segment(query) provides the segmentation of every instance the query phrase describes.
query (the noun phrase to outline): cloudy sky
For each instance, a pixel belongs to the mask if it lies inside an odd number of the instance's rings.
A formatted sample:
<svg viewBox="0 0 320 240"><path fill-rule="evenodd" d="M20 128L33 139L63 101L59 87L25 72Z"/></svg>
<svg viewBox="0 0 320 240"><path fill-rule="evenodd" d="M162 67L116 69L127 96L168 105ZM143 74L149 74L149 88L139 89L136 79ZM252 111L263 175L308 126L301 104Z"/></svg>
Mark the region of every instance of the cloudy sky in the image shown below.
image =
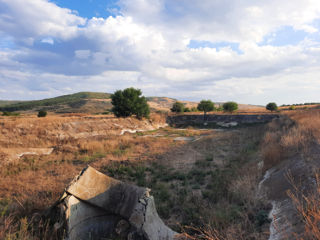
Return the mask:
<svg viewBox="0 0 320 240"><path fill-rule="evenodd" d="M262 104L272 101L279 103L320 102L320 0L314 0L185 0L0 0L0 99L39 99L83 91L111 92L131 86L141 89L146 96L166 96L186 100L210 99L214 101L222 101L233 100L241 103Z"/></svg>

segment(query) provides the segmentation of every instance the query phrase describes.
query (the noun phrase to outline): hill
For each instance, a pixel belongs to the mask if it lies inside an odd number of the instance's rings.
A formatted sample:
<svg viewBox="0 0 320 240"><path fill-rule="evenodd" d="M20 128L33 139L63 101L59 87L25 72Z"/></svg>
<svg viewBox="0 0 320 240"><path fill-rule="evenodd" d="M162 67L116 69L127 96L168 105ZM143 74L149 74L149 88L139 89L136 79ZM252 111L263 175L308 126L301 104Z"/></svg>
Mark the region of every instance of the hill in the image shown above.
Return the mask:
<svg viewBox="0 0 320 240"><path fill-rule="evenodd" d="M110 98L111 94L107 93L91 92L80 92L73 94L60 96L58 97L32 101L24 101L12 103L4 104L0 105L0 111L10 111L8 112L17 111L32 111L45 110L59 113L76 112L91 113L97 111L101 111L101 109L106 109L111 107Z"/></svg>
<svg viewBox="0 0 320 240"><path fill-rule="evenodd" d="M13 104L21 102L22 101L16 101L4 100L0 100L0 107L2 107L8 105Z"/></svg>
<svg viewBox="0 0 320 240"><path fill-rule="evenodd" d="M186 107L190 108L195 107L197 107L198 103L199 102L185 101L181 101L173 98L163 97L147 97L148 103L151 109L161 111L170 111L170 109L175 102L177 101L182 102L185 106Z"/></svg>
<svg viewBox="0 0 320 240"><path fill-rule="evenodd" d="M0 111L7 111L11 112L16 111L35 112L40 110L44 110L56 113L91 113L89 114L102 113L112 108L111 102L110 93L93 92L80 92L73 94L65 95L57 97L40 100L28 101L0 101ZM169 112L174 102L178 101L177 99L166 97L147 97L148 103L152 111L156 111ZM251 105L239 104L239 110L241 111L254 110L265 111L265 108L261 106ZM180 101L187 107L190 109L197 106L199 102L185 101ZM215 102L216 106L220 106L224 103L220 102Z"/></svg>

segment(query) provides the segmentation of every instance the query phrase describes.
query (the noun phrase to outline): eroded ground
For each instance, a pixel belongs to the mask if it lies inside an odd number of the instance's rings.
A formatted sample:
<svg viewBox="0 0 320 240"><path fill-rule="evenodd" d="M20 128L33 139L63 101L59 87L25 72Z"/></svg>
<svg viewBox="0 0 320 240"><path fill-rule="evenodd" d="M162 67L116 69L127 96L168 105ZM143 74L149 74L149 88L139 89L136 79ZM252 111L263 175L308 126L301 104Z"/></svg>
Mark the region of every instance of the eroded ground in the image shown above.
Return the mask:
<svg viewBox="0 0 320 240"><path fill-rule="evenodd" d="M27 144L31 148L35 148L35 144L42 148L53 147L51 154L25 154L1 168L0 179L1 236L24 236L29 239L47 239L60 238L50 233L51 228L41 228L38 221L33 221L35 214L43 211L60 197L65 187L80 170L88 164L115 178L151 188L159 214L169 226L178 231L191 231L184 226L215 228L227 239L267 239L269 226L268 213L270 206L257 196L257 186L262 174L259 145L264 133L264 126L260 125L232 130L181 129L165 128L147 131L134 120L127 119L129 125L119 128L120 123L112 120L113 131L117 134L103 134L109 129L103 124L107 119L100 119L92 125L88 124L88 119L76 122L59 119L59 122L48 122L36 125L32 125L30 129L10 122L15 140L2 139L3 148L19 148L19 143ZM56 127L57 132L64 130L66 138L57 138L50 135ZM126 132L120 136L123 129L140 130L134 133ZM79 133L88 132L86 136L79 138ZM30 133L36 133L37 139L32 139ZM164 122L154 120L153 126ZM22 226L28 229L21 233ZM44 133L43 126L48 126ZM5 133L8 128L0 130ZM20 132L28 132L27 136ZM8 123L2 123L6 128ZM94 132L101 133L95 136Z"/></svg>

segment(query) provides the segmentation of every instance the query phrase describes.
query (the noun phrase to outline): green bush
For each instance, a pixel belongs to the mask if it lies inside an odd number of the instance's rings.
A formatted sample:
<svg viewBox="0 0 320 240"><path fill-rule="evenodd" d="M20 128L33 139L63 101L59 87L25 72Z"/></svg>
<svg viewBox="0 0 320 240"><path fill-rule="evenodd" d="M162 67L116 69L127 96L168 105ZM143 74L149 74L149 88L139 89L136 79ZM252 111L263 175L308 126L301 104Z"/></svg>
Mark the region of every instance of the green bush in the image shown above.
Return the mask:
<svg viewBox="0 0 320 240"><path fill-rule="evenodd" d="M271 102L266 105L266 109L272 112L277 110L278 108L277 104L275 102Z"/></svg>
<svg viewBox="0 0 320 240"><path fill-rule="evenodd" d="M185 108L183 103L176 101L178 102L175 102L170 110L172 111L170 112L183 113Z"/></svg>
<svg viewBox="0 0 320 240"><path fill-rule="evenodd" d="M47 112L42 110L40 111L39 111L37 116L40 117L46 117L47 116Z"/></svg>
<svg viewBox="0 0 320 240"><path fill-rule="evenodd" d="M292 104L289 108L289 110L295 110L297 108L293 105Z"/></svg>
<svg viewBox="0 0 320 240"><path fill-rule="evenodd" d="M149 106L147 103L147 99L143 96L141 96L142 93L140 89L128 88L124 90L119 90L115 92L115 93L111 95L112 102L111 102L113 106L112 111L117 117L128 117L132 115L135 115L139 120L143 117L149 117L150 111Z"/></svg>
<svg viewBox="0 0 320 240"><path fill-rule="evenodd" d="M218 106L220 107L216 108L216 111L221 112L224 110L223 107L224 106Z"/></svg>
<svg viewBox="0 0 320 240"><path fill-rule="evenodd" d="M191 112L198 112L199 110L198 111L197 107L192 107L191 110Z"/></svg>
<svg viewBox="0 0 320 240"><path fill-rule="evenodd" d="M184 110L184 112L191 112L191 111L187 106Z"/></svg>
<svg viewBox="0 0 320 240"><path fill-rule="evenodd" d="M233 112L237 110L238 108L238 104L236 102L230 101L231 102L227 102L223 104L223 107L224 111L229 112Z"/></svg>

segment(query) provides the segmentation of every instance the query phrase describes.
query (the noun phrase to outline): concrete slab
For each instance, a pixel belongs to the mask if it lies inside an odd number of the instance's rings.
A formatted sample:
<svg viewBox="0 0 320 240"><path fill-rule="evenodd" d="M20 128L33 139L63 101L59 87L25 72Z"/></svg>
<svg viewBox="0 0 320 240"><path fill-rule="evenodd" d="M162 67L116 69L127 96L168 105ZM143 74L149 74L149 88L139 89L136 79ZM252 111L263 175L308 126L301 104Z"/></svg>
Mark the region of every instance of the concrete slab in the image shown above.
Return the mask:
<svg viewBox="0 0 320 240"><path fill-rule="evenodd" d="M105 175L91 167L87 167L76 177L66 189L63 199L64 205L66 208L65 214L67 224L68 240L83 239L106 239L112 237L120 237L133 240L137 239L148 240L173 240L178 234L166 226L158 215L156 209L153 197L149 195L150 189L140 187L122 182Z"/></svg>

